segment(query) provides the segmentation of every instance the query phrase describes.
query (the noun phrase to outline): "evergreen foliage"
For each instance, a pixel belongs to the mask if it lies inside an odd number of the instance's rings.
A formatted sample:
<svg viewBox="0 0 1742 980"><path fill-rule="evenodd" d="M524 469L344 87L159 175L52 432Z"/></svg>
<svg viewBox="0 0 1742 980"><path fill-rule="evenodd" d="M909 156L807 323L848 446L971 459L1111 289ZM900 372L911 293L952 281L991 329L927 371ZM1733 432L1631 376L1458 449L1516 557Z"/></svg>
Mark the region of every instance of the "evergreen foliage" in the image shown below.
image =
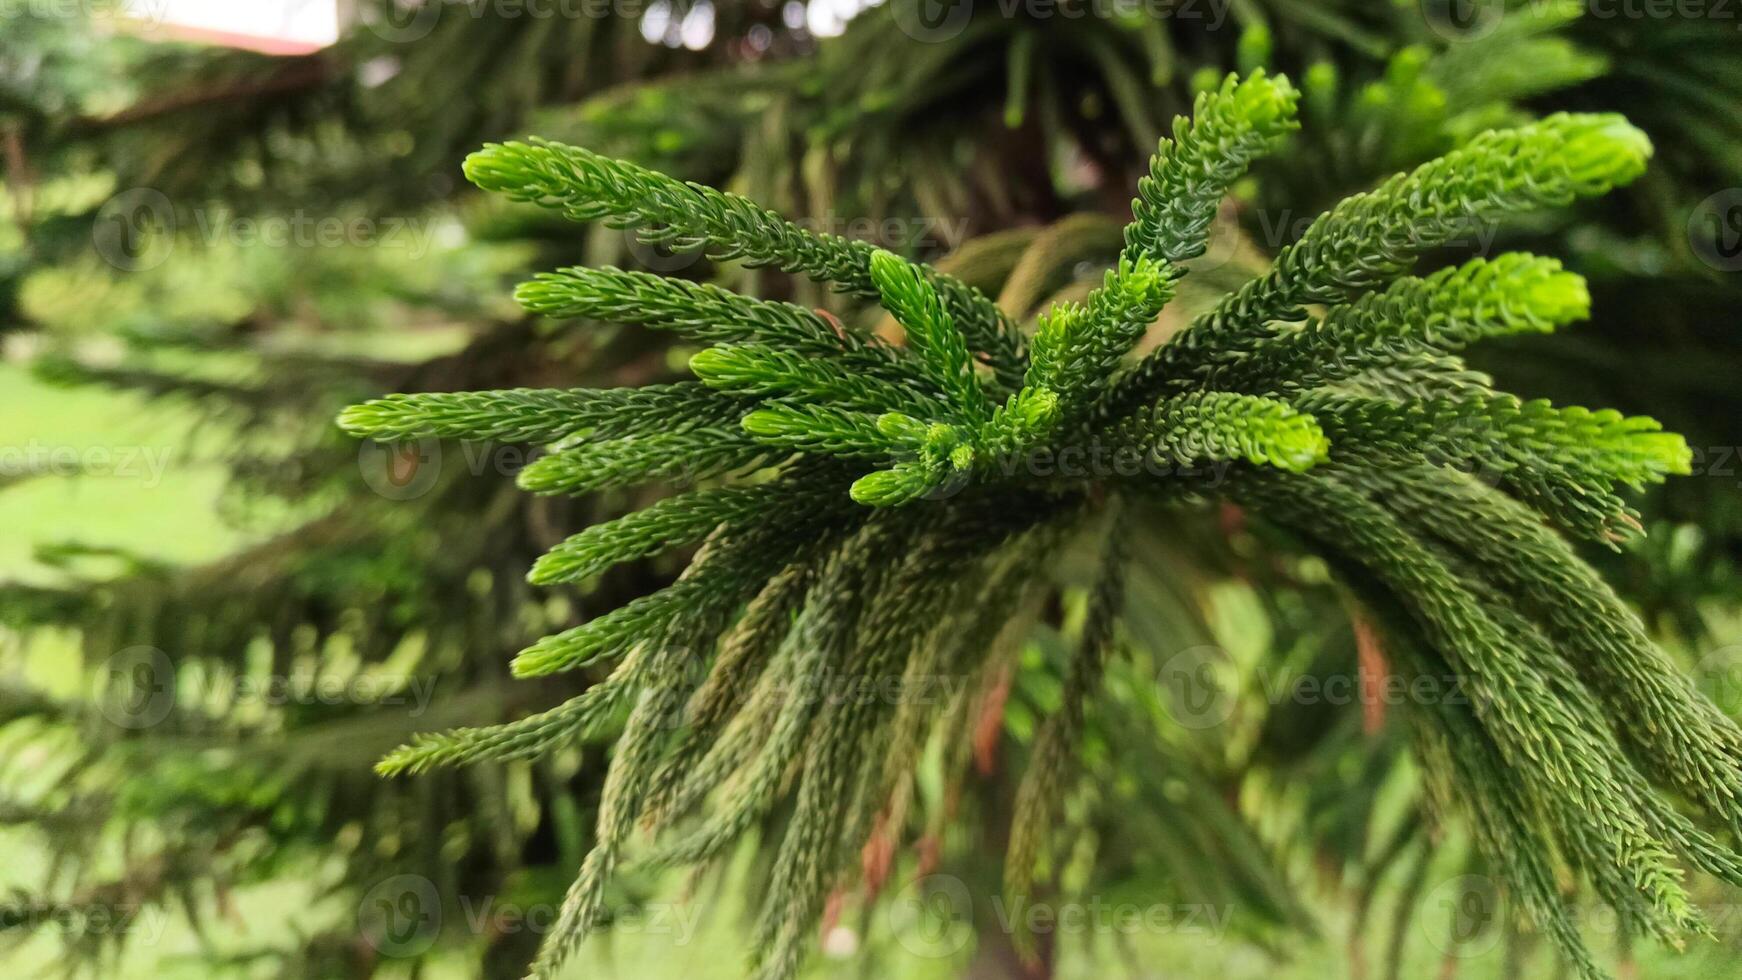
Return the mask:
<svg viewBox="0 0 1742 980"><path fill-rule="evenodd" d="M701 382L645 392L512 392L395 396L347 410L341 424L357 435L398 438L479 433L561 443L520 476L530 491L572 493L682 478L711 484L578 533L534 566L535 581L574 581L662 550L706 542L676 583L527 648L514 663L521 677L613 664L607 680L556 709L507 725L424 737L382 760L383 774L532 754L609 727L615 743L592 846L532 973L548 978L605 919L605 888L622 866L707 861L785 799L789 804L752 941L758 978L793 977L828 895L854 878L861 849L902 793L898 765L934 732L963 741L955 712L828 694L900 676L964 676L980 666L1029 579L1068 541L1089 540L1103 564L1056 713L1042 723L1019 801L1004 880L1018 894L1033 882L1068 747L1079 738L1125 614L1122 514L1221 495L1316 545L1385 632L1402 676L1456 676L1466 697L1409 704L1424 761L1464 799L1486 853L1532 921L1588 979L1602 975L1582 943L1560 883L1576 875L1614 907L1628 930L1674 941L1704 926L1682 883L1681 863L1742 885L1742 861L1704 826L1742 831L1742 737L1651 645L1637 619L1545 522L1603 541L1638 527L1614 489L1688 471L1687 446L1649 420L1515 399L1463 368L1456 352L1483 337L1552 329L1586 312L1582 282L1548 260L1515 254L1409 279L1415 258L1472 226L1601 194L1643 173L1651 144L1618 116L1567 114L1489 133L1332 208L1256 277L1141 359L1130 356L1170 299L1230 183L1292 127L1298 98L1286 78L1255 72L1205 93L1152 159L1114 268L1082 302L1054 305L1027 339L987 295L958 279L864 244L806 231L745 199L552 141L490 145L467 160L466 175L485 189L745 264L779 268L881 304L906 336L891 346L794 307L612 270L569 270L522 287L519 298L538 312L640 321L716 345L691 360ZM650 853L632 846L638 821L656 837ZM1201 462L1227 464L1225 483L1203 479ZM973 629L955 621L961 611L991 612Z"/></svg>
<svg viewBox="0 0 1742 980"><path fill-rule="evenodd" d="M1487 430L1453 424L1465 402L1514 426L1524 403L1489 398L1491 366L1513 390L1650 412L1700 446L1732 446L1735 284L1689 252L1690 203L1737 182L1737 36L1724 19L1579 17L1580 4L1510 4L1489 32L1447 39L1413 5L1238 3L1222 25L1169 14L1073 20L981 4L959 36L914 45L899 18L926 0L889 0L826 41L782 26L778 5L715 5L716 42L698 52L644 43L634 18L539 18L492 3L449 0L422 39L354 35L306 58L142 41L49 12L8 23L0 92L0 331L32 331L7 356L60 347L41 299L71 307L74 330L117 334L125 360L37 358L58 380L134 390L259 428L329 417L338 404L386 391L464 391L411 405L407 433L446 415L449 436L572 446L645 434L735 428L746 411L781 449L849 451L839 482L918 454L880 443L923 444L935 391L915 384L893 315L868 332L833 327L857 299L772 273L701 262L683 273L791 304L751 300L699 284L607 269L562 270L593 279L562 315L669 328L526 331L459 297L499 298L438 262L410 285L361 253L254 256L247 280L282 300L204 323L214 283L186 238L163 276L117 273L91 255L93 217L108 188L156 187L176 202L239 215L307 211L383 215L452 198L474 239L516 239L514 265L631 264L623 234L597 226L583 238L555 212L480 199L452 174L477 142L528 129L744 195L814 228L852 214L950 233L889 248L924 257L985 231L935 263L1025 326L1054 303L1083 304L1124 243L1113 212L1171 118L1233 67L1277 66L1301 77L1301 129L1224 203L1208 256L1173 289L1154 334L1165 335L1299 232L1289 221L1499 127L1558 109L1621 109L1658 147L1651 175L1626 191L1507 228L1504 247L1557 255L1590 278L1591 302L1510 331L1488 317L1529 303L1473 303L1441 289L1425 318L1455 332L1417 350L1404 306L1346 331L1335 324L1384 292L1304 311L1273 366L1238 359L1177 399L1250 394L1253 409L1286 405L1362 467L1410 454L1409 432L1447 433L1423 449L1590 536L1636 536L1619 496L1541 471L1580 463L1561 443L1474 458ZM666 583L681 553L610 567L611 555L677 550L757 504L749 495L647 510L648 523L605 533L610 518L665 495L661 488L536 498L477 475L389 507L356 481L357 446L323 438L226 447L233 478L220 522L263 502L341 510L214 565L177 568L104 546L45 549L64 580L0 589L9 642L77 636L88 666L141 641L167 651L182 671L347 672L357 657L435 683L431 713L415 719L375 703L348 712L187 710L152 731L117 730L100 702L140 695L119 675L94 699L3 691L15 770L0 820L32 823L57 872L0 913L17 938L49 911L126 902L228 912L232 883L305 879L302 855L335 869L335 898L405 872L439 882L441 895L552 899L579 864L603 768L574 733L614 734L637 686L629 676L550 718L543 758L372 783L366 765L419 726L476 726L541 712L595 683L615 662L518 685L505 679L512 651ZM1349 957L1385 926L1368 913L1381 886L1397 899L1379 975L1401 977L1403 944L1440 906L1416 904L1449 859L1484 877L1495 868L1459 850L1466 824L1437 811L1506 797L1459 788L1424 799L1396 725L1375 714L1263 699L1278 681L1369 671L1368 621L1388 627L1378 658L1408 663L1407 623L1374 594L1351 615L1292 541L1235 509L1163 511L1117 496L1134 546L1121 621L1065 772L1035 725L1062 712L1074 638L1090 636L1082 593L1113 577L1057 568L1081 535L1035 536L986 560L981 594L948 608L939 634L1001 641L926 645L910 670L974 672L948 707L898 706L863 881L874 897L911 834L917 861L987 886L1025 751L1047 786L1020 794L1048 804L1033 880L1232 907L1240 937L1282 951L1270 924L1313 930L1292 893L1354 895ZM1725 479L1674 480L1643 503L1650 540L1597 558L1655 634L1690 644L1721 642L1742 513ZM808 586L814 563L784 569L723 636L684 746L663 758L645 812L686 814L763 745L745 700ZM307 355L301 328L312 301L323 342L350 332L367 296L430 291L442 322L474 330L480 343L411 376L372 358ZM1185 642L1239 644L1264 647L1231 681L1242 697L1229 723L1196 733L1170 727L1156 667ZM315 977L403 972L345 915L287 943L251 931L249 950L201 949L207 962ZM768 807L659 844L647 863L721 854L746 826L777 835L790 809L777 771ZM483 949L486 975L520 975L536 936L448 929L430 957ZM984 437L998 459L1065 423L1045 382ZM671 344L737 344L720 394L690 380L668 388ZM1371 400L1452 404L1405 413L1367 453L1339 423ZM1667 668L1616 674L1652 693L1617 726L1660 732ZM800 397L793 370L879 389L857 404L842 387L806 405L759 406L751 399ZM1493 564L1562 560L1500 520ZM514 584L566 531L595 524L551 566L559 591ZM1516 337L1459 358L1452 345L1571 322L1588 304L1594 319L1573 337ZM792 333L769 343L700 332L746 311ZM68 967L119 951L125 937L64 933ZM79 766L38 793L41 749L64 750L72 732ZM1000 411L1039 354L981 381ZM1574 577L1556 585L1564 610L1589 610L1601 584ZM1415 736L1436 790L1453 770L1429 729ZM119 867L108 844L162 824L181 832L129 851ZM1393 828L1377 787L1407 787L1406 820ZM1096 356L1069 361L1072 391L1094 393ZM1645 761L1687 753L1632 735L1622 745ZM932 497L981 492L954 469ZM937 427L932 455L946 459L964 434ZM647 387L564 391L510 386L623 383ZM25 471L0 482L37 491L54 476ZM732 372L755 358L784 365L764 378ZM1062 943L1036 952L1064 964L1088 951ZM1237 628L1207 616L1241 594ZM1471 547L1457 509L1439 534ZM918 466L883 476L899 498ZM359 828L382 847L344 847ZM898 389L908 407L876 415ZM989 744L1012 764L987 768Z"/></svg>

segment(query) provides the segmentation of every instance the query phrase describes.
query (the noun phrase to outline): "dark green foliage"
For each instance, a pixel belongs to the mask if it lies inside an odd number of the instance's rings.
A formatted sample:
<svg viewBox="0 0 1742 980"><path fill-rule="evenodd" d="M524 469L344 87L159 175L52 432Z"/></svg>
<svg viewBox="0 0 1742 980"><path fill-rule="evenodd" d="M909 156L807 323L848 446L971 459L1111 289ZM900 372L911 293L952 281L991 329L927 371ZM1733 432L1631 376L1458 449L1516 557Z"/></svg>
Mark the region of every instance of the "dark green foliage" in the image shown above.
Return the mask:
<svg viewBox="0 0 1742 980"><path fill-rule="evenodd" d="M310 58L138 43L56 15L8 23L0 70L0 175L25 235L0 238L0 329L27 329L17 287L42 266L91 258L93 200L62 202L58 177L97 164L103 178L240 213L354 200L392 209L471 191L452 177L464 151L529 129L742 194L813 227L844 231L840 217L899 218L930 240L879 239L895 253L923 257L989 230L937 264L1027 328L1050 305L1048 344L981 376L992 421L966 426L914 351L830 321L872 295L704 261L685 272L785 304L647 274L577 267L540 276L521 292L536 313L641 324L665 331L501 331L493 347L524 363L503 371L479 349L416 380L366 361L320 365L279 343L295 310L255 311L235 327L272 353L261 385L221 372L166 380L135 357L140 333L192 350L212 337L179 324L120 324L129 355L118 365L56 367L59 378L195 398L216 417L303 421L376 391L624 383L571 357L585 343L644 348L624 378L668 381L664 342L718 344L695 360L705 385L451 393L346 415L384 440L426 435L596 449L551 466L553 482L599 474L689 482L759 451L840 453L843 466L812 484L849 534L860 510L841 490L859 475L861 500L937 508L1003 481L1083 493L1134 537L1199 545L1136 554L1104 684L1091 680L1064 783L1055 768L1060 688L1093 649L1075 592L1121 576L1082 574L1056 593L1048 580L1078 525L1045 528L960 571L968 579L907 671L973 679L947 706L903 702L890 723L881 782L862 774L843 839L881 797L870 840L947 839L946 869L968 848L996 849L1010 800L975 795L1021 774L976 775L984 698L1023 648L1002 745L1032 745L1030 800L1068 824L1044 826L1034 887L1078 887L1082 840L1100 846L1093 885L1232 903L1240 920L1288 921L1299 847L1370 900L1394 863L1402 879L1386 966L1399 977L1404 926L1447 836L1429 803L1383 847L1373 786L1403 769L1399 724L1362 736L1354 712L1271 704L1262 739L1216 729L1200 745L1151 718L1156 662L1187 642L1210 590L1251 581L1278 633L1264 664L1283 672L1303 646L1333 666L1350 644L1327 590L1292 580L1296 541L1270 533L1285 507L1263 508L1249 535L1234 511L1163 513L1136 498L1227 493L1222 456L1325 474L1321 454L1364 474L1368 494L1442 542L1434 555L1473 589L1487 577L1487 615L1517 636L1543 621L1602 709L1579 716L1686 803L1728 793L1734 772L1710 747L1733 739L1645 639L1644 624L1700 638L1713 604L1734 599L1739 499L1727 479L1678 480L1641 504L1651 540L1598 558L1644 619L1639 623L1540 518L1598 540L1637 536L1634 516L1609 482L1674 467L1676 444L1612 426L1614 455L1559 438L1567 411L1496 394L1492 371L1512 390L1651 413L1705 448L1732 445L1735 286L1688 250L1690 203L1738 182L1738 36L1724 19L1579 17L1579 4L1509 4L1491 32L1449 39L1416 4L1242 2L1217 26L1181 16L1059 19L981 5L959 36L914 45L899 20L927 0L890 0L823 43L779 28L777 6L716 4L717 42L701 53L642 44L634 19L525 17L491 4L368 2L436 28L411 43L366 31ZM532 772L541 831L561 834L539 901L568 884L603 771L595 744L573 776L576 735L615 736L653 660L600 685L625 656L529 684L502 683L509 655L543 631L582 624L577 644L629 642L713 590L691 585L609 616L624 600L667 584L674 560L718 526L796 503L758 473L613 517L664 495L656 488L535 499L486 480L424 506L357 507L356 448L328 434L318 445L236 461L237 484L348 511L211 568L179 572L101 548L60 550L61 559L116 565L124 580L5 590L22 629L79 628L88 658L147 641L196 670L268 641L276 658L329 647L373 660L424 642L444 708L421 717L233 719L190 712L160 738L80 747L101 776L3 815L37 824L62 859L107 850L88 825L126 828L184 813L168 852L133 852L127 869L75 868L36 908L222 896L236 879L280 876L295 849L341 864L348 886L407 870L438 880L443 896L501 894L528 828L504 819L504 786ZM1533 256L1502 256L1244 326L1224 343L1263 345L1075 437L1135 336L1163 336L1254 271L1246 242L1221 266L1235 224L1272 252L1343 195L1542 111L1622 109L1658 146L1651 174L1628 190L1507 229L1503 247L1560 255L1590 286ZM817 674L778 653L823 561L791 556L730 626L645 794L646 825L669 830L646 861L721 857L746 828L778 840L812 715L794 714L783 755L761 738L784 678ZM1573 881L1524 795L1489 777L1501 761L1474 717L1406 713L1441 806L1499 815L1472 870L1519 867L1512 889L1552 906ZM361 769L415 726L475 726L543 711L586 688L587 696L527 723L521 754L548 758L374 785ZM1219 103L1223 69L1264 64L1300 78L1303 128L1235 185L1203 262L1201 226L1252 155L1268 150L1259 126ZM462 201L473 236L538 238L536 266L632 261L603 227L588 236L538 208ZM223 961L318 977L397 968L341 923L331 932ZM1120 262L1121 198L1182 160L1193 178L1134 208L1173 251ZM1446 670L1403 610L1370 589L1359 617L1378 617L1396 672ZM90 706L7 690L6 717L52 720L107 743L113 733ZM1670 820L1637 782L1623 782L1664 839L1722 877L1729 856ZM1161 453L1149 479L1058 473L1059 446L1119 467L1115 447ZM525 933L455 936L516 976L532 954ZM361 264L286 292L324 307L379 275ZM758 807L731 810L734 771L754 760L768 781ZM915 788L923 749L943 740L944 799ZM1224 135L1144 162L1159 134L1211 128ZM139 90L126 112L86 98L93 83L120 77ZM566 531L586 527L535 567L563 588L524 589L513 581ZM1438 501L1467 490L1420 458L1474 472L1481 508ZM773 48L754 54L742 43L747 21L773 25ZM389 848L333 846L360 821ZM706 442L719 453L672 466L657 456ZM1184 410L1237 428L1158 427ZM1310 800L1297 825L1274 811L1296 793ZM1723 472L1723 449L1695 453L1695 471ZM445 761L489 756L459 735ZM588 99L526 123L534 104ZM1171 475L1189 456L1212 484ZM1202 90L1208 111L1170 130ZM1585 316L1576 336L1531 337ZM149 57L123 66L106 57L121 46ZM449 298L493 295L452 279Z"/></svg>

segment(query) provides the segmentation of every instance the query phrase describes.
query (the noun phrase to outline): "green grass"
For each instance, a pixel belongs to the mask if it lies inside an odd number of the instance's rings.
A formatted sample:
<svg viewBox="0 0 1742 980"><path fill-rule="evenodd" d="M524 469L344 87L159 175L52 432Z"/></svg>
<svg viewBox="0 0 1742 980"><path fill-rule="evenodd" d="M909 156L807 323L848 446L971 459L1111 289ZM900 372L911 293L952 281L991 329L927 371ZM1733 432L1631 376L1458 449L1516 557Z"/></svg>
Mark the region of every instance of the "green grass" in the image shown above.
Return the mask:
<svg viewBox="0 0 1742 980"><path fill-rule="evenodd" d="M50 468L51 472L0 486L0 525L12 531L0 537L0 579L48 585L63 577L60 570L37 559L38 548L68 543L118 547L152 559L170 562L201 562L222 556L249 537L225 521L217 508L225 481L224 468L208 461L219 447L216 431L196 431L192 413L166 405L148 405L137 397L89 388L63 388L39 382L19 363L0 362L0 476L10 476L25 466ZM110 975L118 977L204 977L210 972L196 965L176 969L173 960L196 949L197 937L183 918L169 915L161 923L140 921L141 936L161 933L158 942L144 944ZM31 681L65 696L78 691L79 652L70 636L33 640L28 674ZM39 887L49 868L31 829L10 829L0 834L0 886ZM31 976L61 962L58 937L49 929L4 952L8 976ZM308 886L289 882L248 917L254 922L283 922L282 908L302 908L307 900L289 900ZM242 898L242 908L255 904L255 889ZM72 475L75 464L84 464L91 471ZM30 767L31 759L14 757L14 762Z"/></svg>
<svg viewBox="0 0 1742 980"><path fill-rule="evenodd" d="M147 405L136 397L89 389L66 389L43 384L18 364L0 364L0 474L15 473L21 466L50 467L51 474L24 479L0 490L0 525L13 531L0 537L0 574L13 581L51 582L57 572L35 559L38 546L69 542L118 547L167 562L195 562L219 557L246 538L222 519L217 506L225 480L222 468L208 460L219 447L216 433L195 434L192 414L167 405Z"/></svg>

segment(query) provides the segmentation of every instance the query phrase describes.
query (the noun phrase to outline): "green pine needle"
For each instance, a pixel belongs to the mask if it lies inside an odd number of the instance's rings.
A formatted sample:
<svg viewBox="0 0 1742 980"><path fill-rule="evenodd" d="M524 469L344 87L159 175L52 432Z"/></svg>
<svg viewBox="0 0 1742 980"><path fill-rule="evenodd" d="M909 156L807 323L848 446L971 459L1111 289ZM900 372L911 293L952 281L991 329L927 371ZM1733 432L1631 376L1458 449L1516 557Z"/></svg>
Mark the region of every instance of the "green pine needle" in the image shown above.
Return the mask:
<svg viewBox="0 0 1742 980"><path fill-rule="evenodd" d="M614 663L609 679L553 710L504 725L422 737L381 761L388 775L484 759L526 758L621 719L591 851L533 971L547 979L603 920L605 895L635 823L687 829L654 845L654 862L713 861L758 825L770 835L767 890L753 936L760 977L791 980L830 891L853 883L878 818L907 806L913 761L932 739L963 769L973 701L915 705L820 697L818 684L939 674L967 682L1016 662L997 636L1053 585L1047 571L1084 528L1114 528L1059 711L1043 721L1019 798L1005 880L1019 893L1034 881L1124 608L1121 521L1138 520L1139 503L1225 497L1318 548L1385 624L1400 676L1457 673L1469 702L1408 705L1422 764L1465 808L1485 854L1535 923L1586 980L1600 975L1570 916L1563 886L1581 879L1636 927L1670 941L1703 928L1677 861L1736 881L1742 857L1671 802L1666 789L1731 831L1742 831L1742 737L1647 640L1642 627L1550 524L1613 543L1639 531L1619 489L1690 471L1689 447L1650 419L1513 398L1464 365L1457 352L1489 337L1552 331L1589 313L1586 284L1551 259L1509 254L1409 277L1415 259L1481 224L1603 193L1643 172L1651 143L1617 115L1564 115L1477 135L1446 155L1332 207L1252 279L1134 365L1126 362L1164 309L1235 181L1296 128L1297 93L1286 79L1257 73L1210 87L1150 160L1116 264L1083 300L1044 310L1030 344L978 289L867 244L807 232L744 199L555 142L494 144L467 159L466 175L481 187L671 245L800 275L884 307L906 331L904 347L873 340L804 308L640 273L575 268L540 276L516 292L540 315L642 324L709 345L689 362L700 382L601 392L514 391L392 396L346 410L341 426L371 438L483 438L555 443L519 477L533 493L580 494L638 483L719 482L579 531L536 562L534 583L581 583L621 562L703 543L677 582L533 644L511 666L519 678ZM1335 79L1311 72L1313 99L1334 98ZM1399 57L1393 82L1407 89L1412 59Z"/></svg>

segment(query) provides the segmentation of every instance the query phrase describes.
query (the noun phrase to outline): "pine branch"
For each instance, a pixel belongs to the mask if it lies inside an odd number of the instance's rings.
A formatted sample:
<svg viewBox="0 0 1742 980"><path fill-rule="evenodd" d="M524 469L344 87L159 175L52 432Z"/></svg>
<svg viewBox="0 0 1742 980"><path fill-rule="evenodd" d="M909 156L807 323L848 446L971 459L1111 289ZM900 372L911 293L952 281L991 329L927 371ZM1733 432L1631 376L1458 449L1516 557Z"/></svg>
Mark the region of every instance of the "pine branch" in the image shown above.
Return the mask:
<svg viewBox="0 0 1742 980"><path fill-rule="evenodd" d="M1407 175L1395 176L1370 193L1350 197L1311 224L1299 241L1279 251L1270 271L1229 296L1146 359L1113 387L1103 403L1109 413L1212 373L1218 367L1247 357L1263 336L1261 329L1268 320L1292 318L1306 303L1338 303L1405 270L1417 255L1510 214L1564 206L1577 197L1597 195L1639 176L1652 150L1647 136L1615 115L1562 114L1517 129L1489 131Z"/></svg>
<svg viewBox="0 0 1742 980"><path fill-rule="evenodd" d="M921 370L943 391L953 407L957 419L969 424L983 422L989 415L992 406L985 396L970 359L966 340L923 270L886 251L873 252L870 262L870 274L879 292L880 301L906 330L908 346L919 354Z"/></svg>
<svg viewBox="0 0 1742 980"><path fill-rule="evenodd" d="M1627 923L1670 942L1705 928L1676 862L1738 881L1742 856L1671 802L1671 792L1742 833L1742 737L1649 642L1639 622L1545 522L1612 540L1637 528L1617 490L1689 470L1687 445L1651 420L1506 396L1455 355L1479 339L1555 328L1587 313L1585 284L1551 260L1512 254L1406 278L1415 257L1482 223L1600 193L1639 174L1651 148L1619 117L1564 115L1490 134L1330 209L1272 264L1129 371L1123 363L1168 301L1234 181L1294 128L1295 92L1284 79L1255 74L1205 93L1150 162L1117 263L1083 301L1047 309L1027 353L1009 322L976 289L870 246L808 233L743 199L555 143L491 145L466 162L478 185L670 244L799 274L883 306L906 331L905 348L842 331L817 312L638 273L570 268L521 286L518 296L534 313L647 324L711 346L691 360L700 383L615 391L468 393L389 397L347 411L345 428L383 438L450 436L555 442L558 448L522 471L521 486L540 493L582 493L649 480L719 481L575 534L535 563L535 584L583 582L618 563L705 541L677 582L531 645L512 665L523 678L620 660L606 681L557 709L504 725L426 737L382 760L383 772L534 755L573 737L599 737L622 713L594 840L533 972L549 978L604 920L604 896L637 822L657 832L651 864L709 863L779 810L753 944L763 980L791 980L831 890L848 885L865 842L887 848L914 793L910 773L929 738L947 743L946 782L968 765L976 698L920 707L831 693L929 673L980 681L1027 632L1022 606L1047 591L1069 529L1087 514L1141 514L1132 498L1177 502L1222 496L1310 541L1381 620L1403 676L1456 676L1470 700L1408 707L1423 767L1467 809L1483 851L1531 918L1587 980L1600 976L1562 895L1569 874L1585 880ZM1013 892L1032 883L1112 641L1127 614L1120 524L1065 679L1063 707L1039 727L1020 792L1004 880ZM1484 469L1498 478L1487 486L1456 468Z"/></svg>
<svg viewBox="0 0 1742 980"><path fill-rule="evenodd" d="M1207 244L1209 227L1223 198L1254 160L1272 151L1286 135L1296 129L1297 93L1285 77L1267 77L1261 69L1244 80L1230 74L1217 91L1199 93L1191 116L1175 119L1173 141L1163 140L1152 158L1148 175L1139 181L1139 194L1132 204L1133 220L1124 230L1127 257L1176 264L1202 254Z"/></svg>
<svg viewBox="0 0 1742 980"><path fill-rule="evenodd" d="M715 258L740 260L751 266L773 266L869 299L879 294L870 269L874 246L830 235L809 233L739 196L671 178L637 166L551 141L536 140L531 143L492 144L466 158L465 175L479 187L557 210L576 221L605 220L614 227L630 227L645 242L678 248L705 247ZM980 352L985 353L1001 378L1020 378L1020 342L1015 328L987 297L954 279L925 268L924 273Z"/></svg>
<svg viewBox="0 0 1742 980"><path fill-rule="evenodd" d="M694 382L636 388L552 390L542 389L396 394L348 408L339 415L338 425L352 435L386 441L409 440L432 437L513 442L547 443L582 434L599 440L675 432L730 423L747 409L743 402L713 394Z"/></svg>
<svg viewBox="0 0 1742 980"><path fill-rule="evenodd" d="M1562 271L1557 261L1513 253L1491 260L1477 258L1460 267L1444 269L1424 279L1401 278L1383 292L1367 294L1296 331L1260 341L1248 358L1216 369L1209 382L1215 386L1262 393L1284 386L1314 387L1345 380L1364 371L1383 368L1413 355L1452 354L1482 339L1526 332L1547 332L1588 314L1589 296L1582 278Z"/></svg>
<svg viewBox="0 0 1742 980"><path fill-rule="evenodd" d="M1334 442L1345 442L1363 452L1374 452L1458 462L1508 453L1524 465L1569 466L1613 482L1636 484L1662 481L1668 474L1688 474L1692 456L1682 436L1663 432L1655 419L1624 416L1612 410L1593 411L1577 406L1557 408L1545 400L1522 401L1510 395L1471 394L1460 398L1398 402L1320 390L1298 397L1292 404L1321 421Z"/></svg>
<svg viewBox="0 0 1742 980"><path fill-rule="evenodd" d="M520 471L517 482L523 489L540 494L578 494L606 488L657 480L691 483L733 471L750 469L772 462L775 456L767 447L732 429L719 427L661 432L620 438L561 449L533 461Z"/></svg>
<svg viewBox="0 0 1742 980"><path fill-rule="evenodd" d="M936 404L935 396L898 383L867 375L838 361L820 360L796 351L784 351L769 345L721 345L698 353L690 359L690 369L710 387L726 393L771 398L787 396L835 404L854 410L877 412L895 410L923 416Z"/></svg>
<svg viewBox="0 0 1742 980"><path fill-rule="evenodd" d="M1112 431L1117 444L1135 448L1148 457L1158 457L1188 465L1202 461L1237 460L1301 471L1326 458L1331 445L1313 415L1299 412L1284 403L1261 397L1212 392L1166 398L1150 409L1133 414Z"/></svg>
<svg viewBox="0 0 1742 980"><path fill-rule="evenodd" d="M536 276L516 289L515 298L525 310L546 316L641 324L705 343L766 344L819 355L856 354L860 363L873 364L895 358L897 352L873 338L835 329L823 315L795 304L748 298L709 284L611 268L572 267Z"/></svg>
<svg viewBox="0 0 1742 980"><path fill-rule="evenodd" d="M1550 693L1542 668L1528 660L1516 636L1508 634L1439 560L1376 503L1332 478L1272 474L1245 489L1253 502L1371 570L1410 605L1413 620L1459 674L1481 724L1493 737L1506 765L1537 785L1530 792L1542 799L1560 801L1556 816L1569 822L1568 835L1612 842L1605 852L1610 866L1632 882L1653 922L1669 933L1697 929L1697 911L1680 885L1672 854L1660 842L1618 785L1607 758L1564 701Z"/></svg>

